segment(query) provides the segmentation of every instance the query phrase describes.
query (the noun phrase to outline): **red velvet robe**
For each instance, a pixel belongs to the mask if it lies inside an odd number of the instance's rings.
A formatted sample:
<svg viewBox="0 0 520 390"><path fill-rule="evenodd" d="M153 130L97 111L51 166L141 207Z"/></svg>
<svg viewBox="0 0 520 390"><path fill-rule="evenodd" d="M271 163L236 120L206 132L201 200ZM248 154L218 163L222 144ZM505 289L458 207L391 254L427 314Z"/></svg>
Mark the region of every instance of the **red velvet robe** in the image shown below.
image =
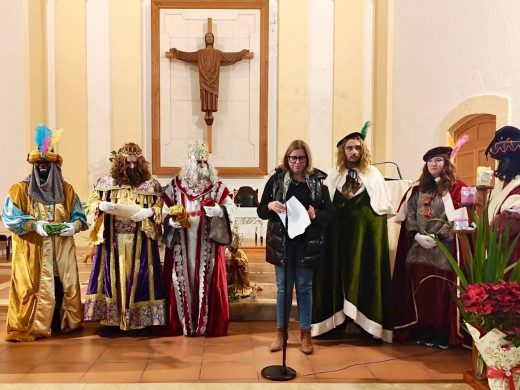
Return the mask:
<svg viewBox="0 0 520 390"><path fill-rule="evenodd" d="M502 212L495 215L491 223L499 225L499 230L501 233L505 233L506 229L509 229L509 242L512 242L520 233L520 217L516 214L512 214L508 212ZM511 258L510 263L520 260L520 238L519 238L513 251ZM520 186L517 186L509 193L506 199L513 195L520 195ZM520 205L514 205L519 207Z"/></svg>
<svg viewBox="0 0 520 390"><path fill-rule="evenodd" d="M449 344L458 345L462 343L459 315L453 296L455 292L454 284L450 284L440 278L430 278L425 281L414 298L412 285L430 275L435 275L456 282L456 276L454 272L441 270L430 266L414 264L412 269L406 266L406 259L410 245L404 221L400 231L392 280L392 316L394 327L394 341L401 342L408 340L412 335L414 329L421 326L421 319L431 327L438 331L449 333ZM450 192L455 209L459 208L461 197L461 188L466 184L458 179ZM401 201L400 209L407 198L406 193ZM408 191L418 191L418 186L414 186ZM456 250L451 248L455 256ZM446 310L446 304L450 305ZM448 313L448 319L444 313Z"/></svg>
<svg viewBox="0 0 520 390"><path fill-rule="evenodd" d="M164 283L166 294L166 309L167 325L160 330L160 334L169 336L182 334L192 336L200 335L215 336L227 336L229 317L229 309L226 274L225 247L216 244L209 240L209 219L205 214L201 201L211 199L217 204L224 204L229 201L229 191L219 180L215 185L211 185L199 194L195 195L187 193L177 176L166 189L163 195L163 200L168 207L179 204L183 205L185 210L191 213L192 227L185 229L179 229L179 240L170 248L166 247L164 265Z"/></svg>

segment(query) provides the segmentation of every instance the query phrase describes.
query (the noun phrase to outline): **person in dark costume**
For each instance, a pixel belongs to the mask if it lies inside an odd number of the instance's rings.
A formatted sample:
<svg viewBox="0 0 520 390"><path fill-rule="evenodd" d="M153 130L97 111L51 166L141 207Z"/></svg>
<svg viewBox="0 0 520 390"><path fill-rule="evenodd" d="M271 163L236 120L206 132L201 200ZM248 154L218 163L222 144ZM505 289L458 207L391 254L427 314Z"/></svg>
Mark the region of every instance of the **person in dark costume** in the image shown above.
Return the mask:
<svg viewBox="0 0 520 390"><path fill-rule="evenodd" d="M520 232L520 129L512 126L505 126L496 131L495 136L486 150L486 156L489 155L498 161L498 166L494 173L499 180L495 180L495 185L491 193L488 211L489 221L493 224L497 224L501 232L508 230L511 243ZM511 261L515 261L520 258L520 240L518 240L511 257Z"/></svg>

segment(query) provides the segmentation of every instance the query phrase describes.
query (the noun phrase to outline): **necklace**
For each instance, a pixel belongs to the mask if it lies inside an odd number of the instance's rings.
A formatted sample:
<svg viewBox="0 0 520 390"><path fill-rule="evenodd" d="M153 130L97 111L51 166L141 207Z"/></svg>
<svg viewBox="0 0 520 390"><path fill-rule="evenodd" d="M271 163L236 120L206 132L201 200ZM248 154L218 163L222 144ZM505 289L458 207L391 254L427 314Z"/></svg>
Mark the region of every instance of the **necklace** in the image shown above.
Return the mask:
<svg viewBox="0 0 520 390"><path fill-rule="evenodd" d="M298 181L294 179L291 179L291 181L294 185L298 186L300 184L304 182L302 181Z"/></svg>

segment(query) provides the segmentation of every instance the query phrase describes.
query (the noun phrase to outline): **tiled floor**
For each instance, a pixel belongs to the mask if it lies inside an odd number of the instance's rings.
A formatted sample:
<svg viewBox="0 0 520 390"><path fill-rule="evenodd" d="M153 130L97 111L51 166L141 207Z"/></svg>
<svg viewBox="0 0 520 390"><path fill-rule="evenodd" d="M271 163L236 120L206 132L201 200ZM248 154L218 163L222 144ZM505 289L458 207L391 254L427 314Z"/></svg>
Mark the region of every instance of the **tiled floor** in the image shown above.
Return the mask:
<svg viewBox="0 0 520 390"><path fill-rule="evenodd" d="M140 337L101 338L96 333L99 324L86 323L82 331L71 335L60 335L30 343L12 343L0 341L0 383L14 383L27 385L31 383L75 383L78 389L88 388L89 383L155 383L194 382L203 383L234 382L249 383L240 388L250 388L255 383L269 382L260 374L264 367L282 363L282 352L270 353L268 347L274 335L274 321L231 322L228 336L220 338L202 338L174 337L166 338ZM297 377L290 382L324 388L327 384L348 382L356 388L375 388L377 384L385 384L385 389L394 388L428 389L433 388L466 389L464 384L448 384L462 382L462 372L471 369L470 352L463 349L452 349L445 351L409 344L362 345L356 338L341 338L315 341L315 354L305 355L298 349L299 333L296 323L291 323L286 364L297 371ZM261 285L265 296L273 294L272 277L262 270L263 262L251 263L252 278ZM0 310L4 310L8 299L10 264L0 259ZM83 257L89 248L78 243L79 272L83 295L88 279L91 264L83 264ZM5 320L0 322L0 340L5 331Z"/></svg>
<svg viewBox="0 0 520 390"><path fill-rule="evenodd" d="M101 338L96 334L97 324L86 324L83 331L69 336L61 335L31 343L18 343L0 342L0 383L79 383L206 382L268 382L261 376L261 370L268 365L281 364L282 352L272 353L267 350L273 335L274 323L265 322L235 322L230 324L230 335L222 338L190 338L186 337L152 338L140 337ZM293 382L318 383L341 382L372 383L389 382L460 382L464 371L470 368L470 352L460 349L438 350L415 345L385 345L367 346L354 339L332 340L315 340L315 354L305 356L298 348L298 331L292 322L286 364L298 372Z"/></svg>

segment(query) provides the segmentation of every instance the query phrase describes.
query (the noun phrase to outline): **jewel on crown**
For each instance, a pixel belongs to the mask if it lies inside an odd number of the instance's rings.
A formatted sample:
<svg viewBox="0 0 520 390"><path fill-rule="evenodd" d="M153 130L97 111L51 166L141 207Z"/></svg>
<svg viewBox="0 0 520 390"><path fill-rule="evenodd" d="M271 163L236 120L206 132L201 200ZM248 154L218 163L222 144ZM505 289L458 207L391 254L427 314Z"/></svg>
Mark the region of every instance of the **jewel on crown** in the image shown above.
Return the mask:
<svg viewBox="0 0 520 390"><path fill-rule="evenodd" d="M137 144L130 142L131 143L127 143L122 147L120 148L118 154L119 154L125 157L131 156L140 157L142 156L142 152L141 148Z"/></svg>
<svg viewBox="0 0 520 390"><path fill-rule="evenodd" d="M189 158L193 160L203 160L207 161L209 157L209 153L207 148L205 144L204 144L197 141L194 143L189 145L188 152Z"/></svg>

